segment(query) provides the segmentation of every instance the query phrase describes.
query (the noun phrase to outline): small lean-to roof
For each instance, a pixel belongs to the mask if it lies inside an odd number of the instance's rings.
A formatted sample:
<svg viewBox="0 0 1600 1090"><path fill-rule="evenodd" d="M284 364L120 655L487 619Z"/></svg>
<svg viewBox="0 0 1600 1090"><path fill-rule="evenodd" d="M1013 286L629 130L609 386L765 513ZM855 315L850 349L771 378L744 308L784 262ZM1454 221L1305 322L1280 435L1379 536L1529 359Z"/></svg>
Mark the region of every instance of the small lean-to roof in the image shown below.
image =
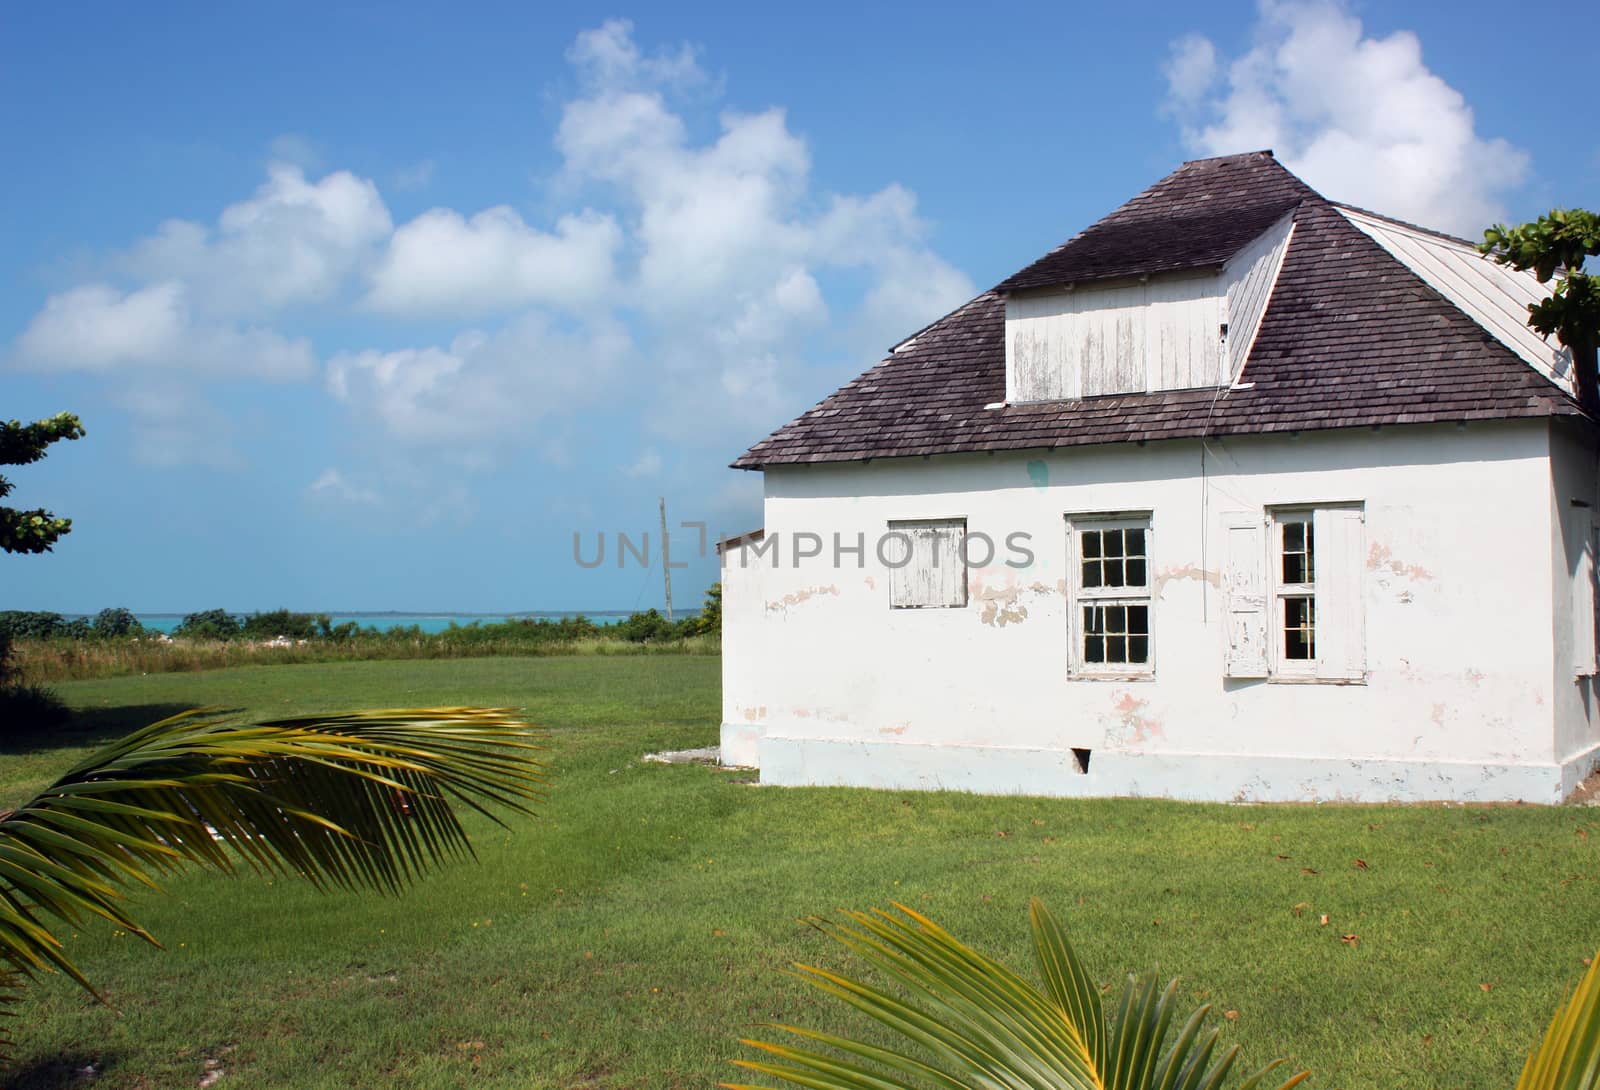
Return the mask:
<svg viewBox="0 0 1600 1090"><path fill-rule="evenodd" d="M1049 255L927 327L876 366L748 450L732 465L747 468L953 453L1035 449L1151 440L1434 422L1585 415L1573 399L1271 157L1262 152L1190 163ZM1006 398L1005 295L1016 288L1220 264L1284 214L1293 207L1294 232L1245 368L1236 386L1136 393L985 408ZM1077 243L1119 237L1163 241L1178 251L1152 257L1148 269L1118 261L1096 241L1092 250ZM1169 226L1202 221L1212 224L1207 239L1185 244ZM1163 208L1168 227L1147 213ZM1116 232L1096 232L1116 220Z"/></svg>

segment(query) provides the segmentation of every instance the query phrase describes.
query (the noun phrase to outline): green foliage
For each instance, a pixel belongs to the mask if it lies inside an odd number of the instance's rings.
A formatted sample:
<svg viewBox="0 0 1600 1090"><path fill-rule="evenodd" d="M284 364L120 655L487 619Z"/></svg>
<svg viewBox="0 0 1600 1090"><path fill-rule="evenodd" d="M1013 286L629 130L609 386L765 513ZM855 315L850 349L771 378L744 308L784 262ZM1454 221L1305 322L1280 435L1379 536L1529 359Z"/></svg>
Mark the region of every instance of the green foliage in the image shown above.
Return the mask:
<svg viewBox="0 0 1600 1090"><path fill-rule="evenodd" d="M244 631L240 618L222 609L212 609L186 615L173 631L172 636L194 639L211 639L224 641L238 637Z"/></svg>
<svg viewBox="0 0 1600 1090"><path fill-rule="evenodd" d="M59 971L93 993L94 989L44 921L51 918L80 929L96 918L155 944L155 940L132 916L123 891L196 862L231 874L244 867L271 876L304 878L316 886L397 892L440 862L473 854L456 806L493 816L488 805L525 814L542 794L546 769L534 758L536 733L508 709L423 708L295 717L242 726L220 715L194 710L163 720L89 755L26 804L0 814L0 976L14 981Z"/></svg>
<svg viewBox="0 0 1600 1090"><path fill-rule="evenodd" d="M253 614L243 619L239 629L239 635L251 639L270 639L282 637L292 639L310 639L318 637L329 620L328 616L292 612L286 609L279 609L270 612Z"/></svg>
<svg viewBox="0 0 1600 1090"><path fill-rule="evenodd" d="M1030 911L1035 955L1044 985L1043 990L963 943L923 915L898 903L899 917L880 911L842 913L848 924L817 917L809 921L900 987L901 995L815 967L796 965L796 976L872 1018L913 1048L908 1052L792 1025L767 1024L823 1049L745 1040L776 1060L735 1060L740 1067L815 1090L886 1090L893 1087L1001 1087L1022 1090L1209 1090L1222 1086L1238 1055L1238 1045L1217 1054L1219 1029L1202 1029L1209 1004L1185 1017L1176 1038L1168 1039L1176 1023L1177 980L1161 988L1154 972L1141 979L1128 975L1115 1018L1106 1017L1100 990L1041 901L1033 899ZM1280 1082L1268 1076L1286 1061L1275 1060L1240 1084L1242 1090L1272 1086L1287 1090L1309 1076L1304 1070ZM740 1084L722 1084L732 1090L762 1090Z"/></svg>
<svg viewBox="0 0 1600 1090"><path fill-rule="evenodd" d="M103 638L124 638L144 635L144 628L131 611L122 607L112 607L100 611L94 618L91 625L94 637Z"/></svg>
<svg viewBox="0 0 1600 1090"><path fill-rule="evenodd" d="M1573 353L1580 397L1590 408L1600 408L1600 390L1597 386L1597 348L1600 344L1600 279L1583 271L1586 260L1600 254L1600 214L1580 209L1556 209L1538 220L1515 227L1498 224L1487 229L1479 249L1501 263L1519 270L1532 270L1541 283L1560 275L1551 297L1529 305L1529 326L1546 337L1556 335Z"/></svg>
<svg viewBox="0 0 1600 1090"><path fill-rule="evenodd" d="M1593 1090L1600 1085L1600 954L1596 954L1574 992L1557 1011L1544 1036L1528 1056L1515 1090Z"/></svg>
<svg viewBox="0 0 1600 1090"><path fill-rule="evenodd" d="M54 417L26 425L17 420L0 423L0 465L29 465L43 458L49 445L59 440L75 440L86 434L79 420L74 414L62 413ZM44 508L21 510L0 506L0 551L12 553L42 553L50 550L58 539L70 530L72 520L57 517ZM11 494L14 485L6 478L0 475L0 500Z"/></svg>
<svg viewBox="0 0 1600 1090"><path fill-rule="evenodd" d="M722 595L722 583L716 582L706 592L704 601L698 615L687 619L684 623L684 632L689 635L710 634L721 635Z"/></svg>
<svg viewBox="0 0 1600 1090"><path fill-rule="evenodd" d="M11 611L0 611L0 633L15 641L27 639L32 640L43 640L66 637L75 630L70 622L59 613L43 611Z"/></svg>
<svg viewBox="0 0 1600 1090"><path fill-rule="evenodd" d="M625 620L613 626L614 633L622 639L634 643L641 643L672 638L676 633L676 627L656 610L652 608L644 612L635 612Z"/></svg>

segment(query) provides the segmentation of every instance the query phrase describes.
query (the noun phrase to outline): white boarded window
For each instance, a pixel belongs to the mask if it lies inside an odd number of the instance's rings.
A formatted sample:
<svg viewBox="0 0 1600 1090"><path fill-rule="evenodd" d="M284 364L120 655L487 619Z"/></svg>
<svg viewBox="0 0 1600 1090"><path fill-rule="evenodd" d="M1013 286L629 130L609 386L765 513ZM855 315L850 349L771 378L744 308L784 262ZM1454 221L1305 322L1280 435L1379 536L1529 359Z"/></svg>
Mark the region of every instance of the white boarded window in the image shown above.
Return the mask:
<svg viewBox="0 0 1600 1090"><path fill-rule="evenodd" d="M961 608L967 606L967 578L962 549L966 531L966 519L892 520L888 524L888 539L881 551L890 567L890 606L899 609L940 608Z"/></svg>
<svg viewBox="0 0 1600 1090"><path fill-rule="evenodd" d="M1225 673L1230 677L1323 681L1362 681L1366 673L1363 586L1365 550L1363 509L1355 505L1274 508L1264 516L1248 513L1225 514Z"/></svg>
<svg viewBox="0 0 1600 1090"><path fill-rule="evenodd" d="M1068 520L1068 551L1073 573L1074 598L1069 612L1071 648L1070 669L1074 675L1120 677L1152 675L1154 659L1151 590L1153 541L1148 513L1113 516L1071 516Z"/></svg>
<svg viewBox="0 0 1600 1090"><path fill-rule="evenodd" d="M1565 549L1570 580L1572 623L1573 672L1575 677L1591 677L1597 675L1596 602L1596 532L1594 516L1589 506L1574 501L1564 512L1564 527Z"/></svg>

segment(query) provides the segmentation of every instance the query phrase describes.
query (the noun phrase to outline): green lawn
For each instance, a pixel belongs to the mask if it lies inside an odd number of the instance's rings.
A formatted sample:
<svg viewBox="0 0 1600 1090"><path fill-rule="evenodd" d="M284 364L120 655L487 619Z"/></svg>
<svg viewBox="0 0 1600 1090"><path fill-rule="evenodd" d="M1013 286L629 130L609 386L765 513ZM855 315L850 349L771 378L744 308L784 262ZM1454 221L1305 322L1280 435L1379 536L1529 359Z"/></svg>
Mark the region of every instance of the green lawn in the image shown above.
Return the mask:
<svg viewBox="0 0 1600 1090"><path fill-rule="evenodd" d="M399 898L318 894L299 884L194 873L141 900L142 918L166 944L164 952L96 926L71 937L70 951L117 1005L108 1011L59 981L35 987L13 1028L23 1087L72 1086L71 1070L95 1059L105 1066L97 1087L193 1087L213 1059L230 1087L706 1087L734 1073L727 1062L750 1023L771 1018L859 1026L854 1017L821 1005L778 971L791 960L845 963L795 916L904 900L1028 973L1026 899L1041 894L1070 925L1080 951L1106 983L1155 963L1184 977L1183 993L1235 1013L1223 1036L1244 1046L1247 1068L1281 1053L1314 1070L1312 1087L1509 1087L1526 1052L1600 940L1600 810L1516 807L1235 807L1126 800L1068 801L748 786L738 774L638 762L647 751L713 744L717 733L719 660L707 657L500 659L300 665L60 684L91 733L116 733L186 705L217 704L268 714L351 707L467 703L520 705L549 729L556 784L541 817L505 832L475 821L479 863L454 866ZM84 751L71 735L58 748L26 751L0 737L0 806L18 800Z"/></svg>

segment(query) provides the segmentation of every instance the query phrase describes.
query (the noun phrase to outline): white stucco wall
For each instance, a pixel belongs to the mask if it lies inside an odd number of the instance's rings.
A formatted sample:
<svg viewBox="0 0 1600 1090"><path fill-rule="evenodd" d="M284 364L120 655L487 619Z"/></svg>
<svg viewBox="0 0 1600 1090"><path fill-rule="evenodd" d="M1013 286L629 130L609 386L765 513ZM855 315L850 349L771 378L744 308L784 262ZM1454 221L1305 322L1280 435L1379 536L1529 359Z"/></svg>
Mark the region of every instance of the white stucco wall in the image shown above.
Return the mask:
<svg viewBox="0 0 1600 1090"><path fill-rule="evenodd" d="M777 570L746 545L724 554L724 760L760 766L763 781L1074 795L1159 795L1197 799L1523 799L1553 803L1587 766L1595 739L1588 712L1579 719L1569 664L1557 668L1557 560L1550 541L1556 503L1550 433L1543 423L1484 423L1210 441L1204 464L1198 441L770 469L766 474L765 546L781 556ZM1368 674L1361 685L1229 680L1223 672L1220 528L1227 513L1284 505L1350 501L1364 504L1366 569L1362 586ZM1154 677L1116 681L1069 677L1065 512L1152 511ZM889 610L887 571L872 546L890 520L959 517L1001 546L995 563L971 571L965 609ZM1035 561L1022 569L1004 566L1006 537L1026 533ZM865 534L866 555L834 557L834 534L848 547ZM819 537L823 555L795 562L795 546L813 547ZM1080 773L1073 749L1089 750L1089 771Z"/></svg>

